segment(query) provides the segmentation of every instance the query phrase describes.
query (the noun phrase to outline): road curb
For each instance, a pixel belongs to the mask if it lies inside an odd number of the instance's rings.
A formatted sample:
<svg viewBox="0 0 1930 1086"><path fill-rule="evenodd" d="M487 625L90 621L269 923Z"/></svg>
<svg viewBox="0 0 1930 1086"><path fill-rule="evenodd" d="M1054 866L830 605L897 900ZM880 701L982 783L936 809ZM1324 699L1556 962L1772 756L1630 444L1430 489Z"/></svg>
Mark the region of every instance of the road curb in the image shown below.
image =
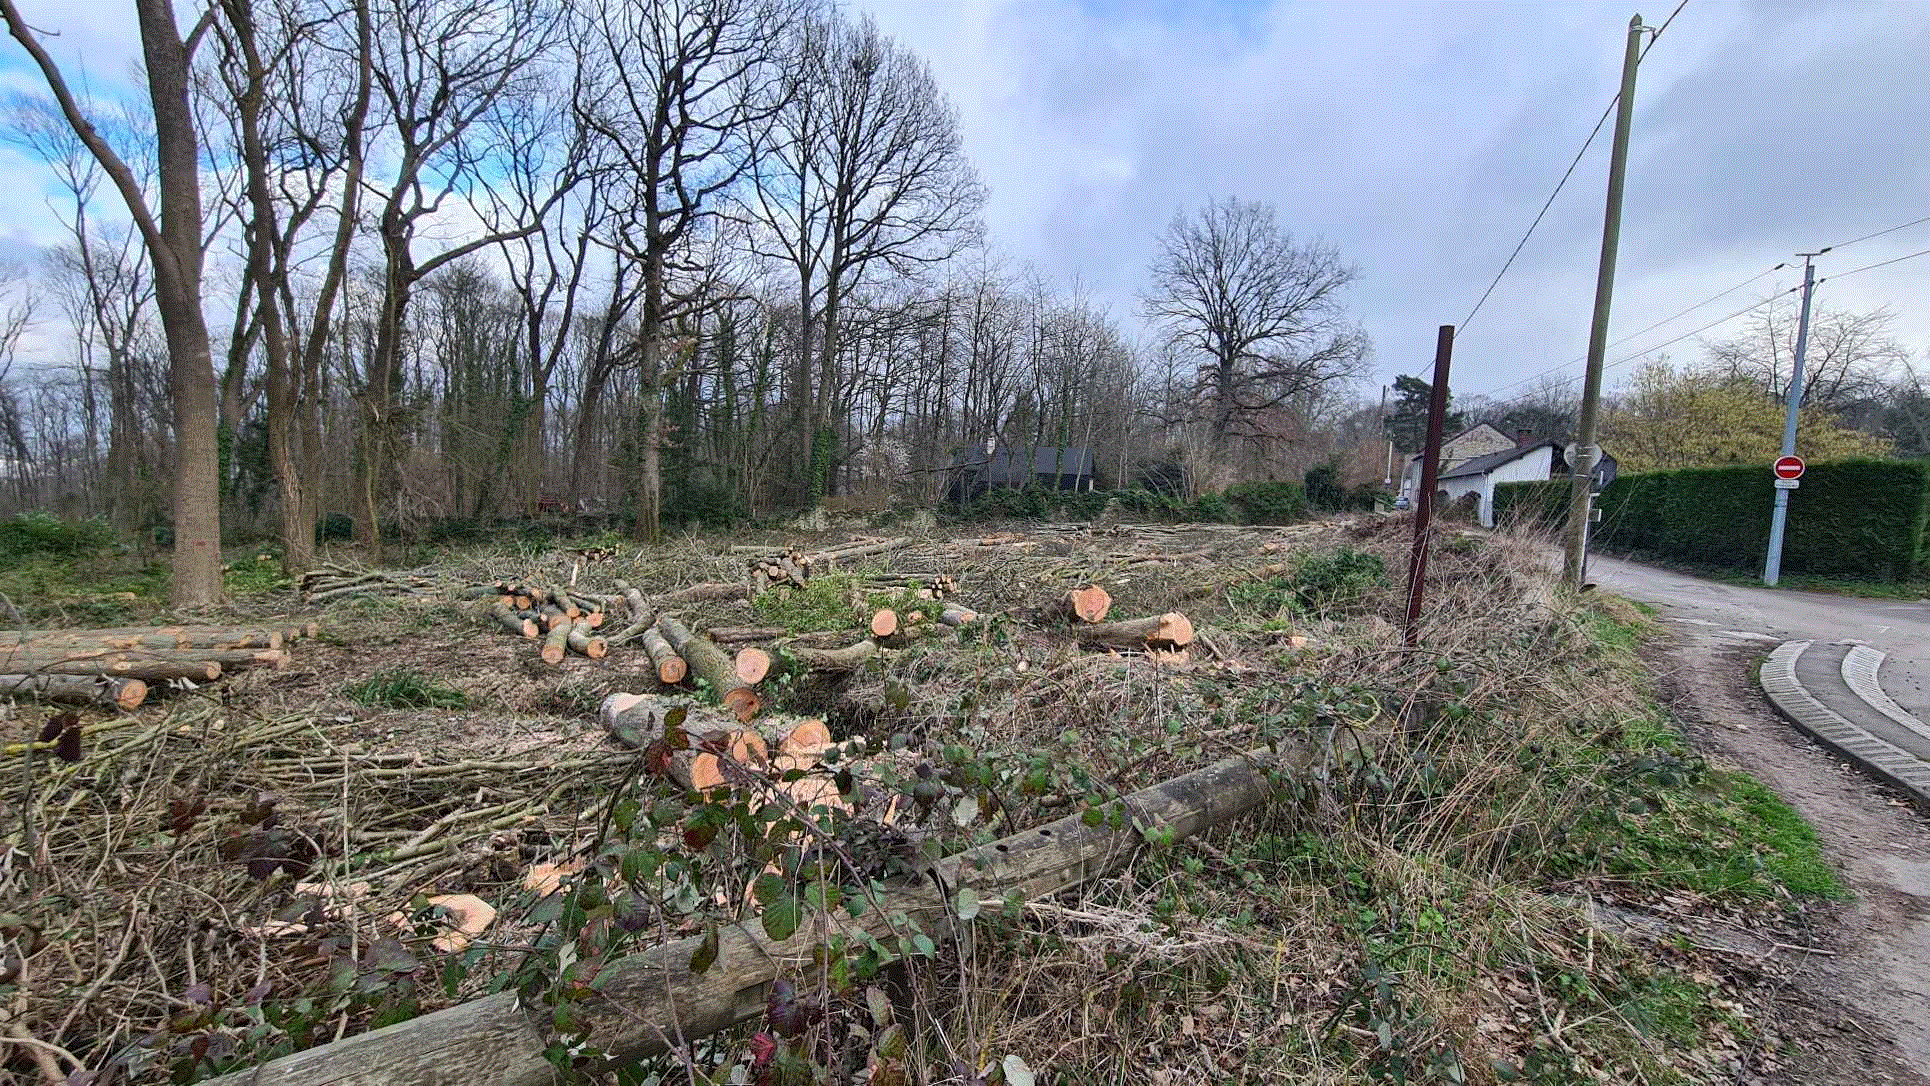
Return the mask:
<svg viewBox="0 0 1930 1086"><path fill-rule="evenodd" d="M1781 644L1762 665L1759 675L1766 696L1777 713L1825 747L1857 765L1862 771L1902 792L1921 810L1930 815L1930 765L1859 727L1824 705L1795 676L1796 661L1813 642L1798 641Z"/></svg>

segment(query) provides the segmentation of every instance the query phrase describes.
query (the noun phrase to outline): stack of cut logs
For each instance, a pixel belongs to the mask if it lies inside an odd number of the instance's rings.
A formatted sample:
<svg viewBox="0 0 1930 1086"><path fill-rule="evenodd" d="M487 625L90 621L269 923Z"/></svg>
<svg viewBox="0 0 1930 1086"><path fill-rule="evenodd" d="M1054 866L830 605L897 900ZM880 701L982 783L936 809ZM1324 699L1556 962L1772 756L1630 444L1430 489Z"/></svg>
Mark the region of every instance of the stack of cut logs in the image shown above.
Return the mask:
<svg viewBox="0 0 1930 1086"><path fill-rule="evenodd" d="M606 609L623 598L584 591L573 592L560 587L532 586L499 582L474 589L464 595L479 599L473 609L476 616L493 622L507 631L528 639L542 639L540 657L547 665L559 665L571 652L597 660L607 655L608 641L595 633L606 621Z"/></svg>
<svg viewBox="0 0 1930 1086"><path fill-rule="evenodd" d="M787 585L801 588L809 578L814 559L794 547L774 554L761 552L749 560L748 565L753 593L760 594L772 587Z"/></svg>
<svg viewBox="0 0 1930 1086"><path fill-rule="evenodd" d="M279 626L164 626L58 630L29 630L0 633L0 696L30 696L45 700L133 709L146 701L151 683L185 680L207 683L228 672L252 666L283 667L288 659L288 644L318 632L315 624Z"/></svg>

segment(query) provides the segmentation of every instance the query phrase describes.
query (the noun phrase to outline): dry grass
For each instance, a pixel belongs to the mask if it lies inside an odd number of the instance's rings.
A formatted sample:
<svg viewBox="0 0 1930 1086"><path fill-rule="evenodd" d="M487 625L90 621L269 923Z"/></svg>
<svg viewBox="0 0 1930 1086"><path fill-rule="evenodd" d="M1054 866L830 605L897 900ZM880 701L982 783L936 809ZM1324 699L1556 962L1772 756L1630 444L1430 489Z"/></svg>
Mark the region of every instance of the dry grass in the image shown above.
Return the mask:
<svg viewBox="0 0 1930 1086"><path fill-rule="evenodd" d="M986 920L960 954L899 975L911 1047L897 1062L872 1054L873 1082L897 1066L919 1081L960 1081L1014 1053L1058 1083L1357 1082L1411 1058L1405 1081L1492 1081L1490 1058L1547 1061L1542 1081L1696 1082L1767 1044L1772 1034L1711 1002L1722 981L1664 983L1676 1035L1643 1018L1644 978L1712 975L1600 937L1548 891L1586 889L1598 861L1572 853L1591 816L1622 798L1635 723L1655 716L1627 656L1604 648L1589 617L1551 590L1532 541L1443 538L1434 556L1423 653L1404 651L1398 632L1406 521L1369 519L1281 528L1038 528L993 545L948 532L854 565L852 572L951 573L987 622L959 638L916 643L841 681L810 680L774 692L787 708L825 713L838 734L900 739L911 760L961 747L998 768L1010 789L973 825L926 824L952 848L1062 815L1079 794L1122 794L1296 729L1340 723L1372 734L1374 752L1206 841L1148 853L1083 894ZM14 754L0 763L21 808L0 867L15 946L30 948L6 1010L11 1028L131 1081L165 1081L172 1065L197 1066L193 1038L213 1039L202 1073L229 1049L258 1057L474 994L536 930L517 921L522 873L579 847L635 763L605 746L590 711L606 692L653 688L641 650L542 669L530 644L453 621L444 602L343 600L320 613L328 643L302 646L293 665L103 721L79 766ZM743 576L743 562L709 538L687 537L581 567L568 549L453 556L417 573L446 587L510 577L606 586L619 577L652 592ZM441 983L328 995L328 969L396 935L426 962L429 927L406 932L386 918L424 893L474 892L506 909L499 927ZM1206 635L1187 664L1085 651L1039 614L1055 594L1084 581L1107 585L1119 616L1183 609ZM1255 611L1238 587L1291 576L1303 557L1345 546L1382 558L1393 582L1331 611ZM370 708L348 692L400 668L462 695L465 708ZM822 1019L819 1051L847 1051L860 1014L847 1007ZM749 624L744 605L706 604L691 612L697 626ZM255 1004L291 1014L303 998L302 1028L263 1023ZM18 1046L0 1056L0 1076L36 1073ZM21 708L9 739L37 730L40 711ZM277 914L310 925L302 934L267 934Z"/></svg>

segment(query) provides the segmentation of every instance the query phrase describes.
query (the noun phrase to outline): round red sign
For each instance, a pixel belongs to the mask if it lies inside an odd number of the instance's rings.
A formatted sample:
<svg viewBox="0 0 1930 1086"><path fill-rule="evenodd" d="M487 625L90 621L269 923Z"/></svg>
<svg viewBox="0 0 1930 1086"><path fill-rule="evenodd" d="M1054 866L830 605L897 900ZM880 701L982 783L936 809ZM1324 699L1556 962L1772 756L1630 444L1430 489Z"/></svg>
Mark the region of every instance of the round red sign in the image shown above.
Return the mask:
<svg viewBox="0 0 1930 1086"><path fill-rule="evenodd" d="M1805 473L1806 463L1800 456L1790 455L1781 457L1774 463L1773 471L1778 478L1792 480L1800 478Z"/></svg>

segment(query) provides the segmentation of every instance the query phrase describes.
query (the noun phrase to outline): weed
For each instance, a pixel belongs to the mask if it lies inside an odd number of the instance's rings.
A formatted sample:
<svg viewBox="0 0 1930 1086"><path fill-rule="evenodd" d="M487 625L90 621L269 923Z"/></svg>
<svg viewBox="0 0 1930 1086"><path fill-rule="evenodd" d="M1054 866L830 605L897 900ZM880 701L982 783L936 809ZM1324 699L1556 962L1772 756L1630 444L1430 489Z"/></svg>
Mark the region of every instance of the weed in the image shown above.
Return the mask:
<svg viewBox="0 0 1930 1086"><path fill-rule="evenodd" d="M0 559L15 559L31 555L86 556L97 554L115 545L117 541L116 533L104 520L97 518L78 521L65 521L44 512L28 512L0 522Z"/></svg>
<svg viewBox="0 0 1930 1086"><path fill-rule="evenodd" d="M238 557L224 564L223 569L224 587L229 594L235 596L249 596L262 595L288 590L292 583L282 570L278 553L271 549L262 549Z"/></svg>
<svg viewBox="0 0 1930 1086"><path fill-rule="evenodd" d="M343 694L359 704L373 708L414 709L426 708L459 709L467 706L469 697L461 690L437 683L422 674L407 670L397 669L379 671L359 682L344 688Z"/></svg>

